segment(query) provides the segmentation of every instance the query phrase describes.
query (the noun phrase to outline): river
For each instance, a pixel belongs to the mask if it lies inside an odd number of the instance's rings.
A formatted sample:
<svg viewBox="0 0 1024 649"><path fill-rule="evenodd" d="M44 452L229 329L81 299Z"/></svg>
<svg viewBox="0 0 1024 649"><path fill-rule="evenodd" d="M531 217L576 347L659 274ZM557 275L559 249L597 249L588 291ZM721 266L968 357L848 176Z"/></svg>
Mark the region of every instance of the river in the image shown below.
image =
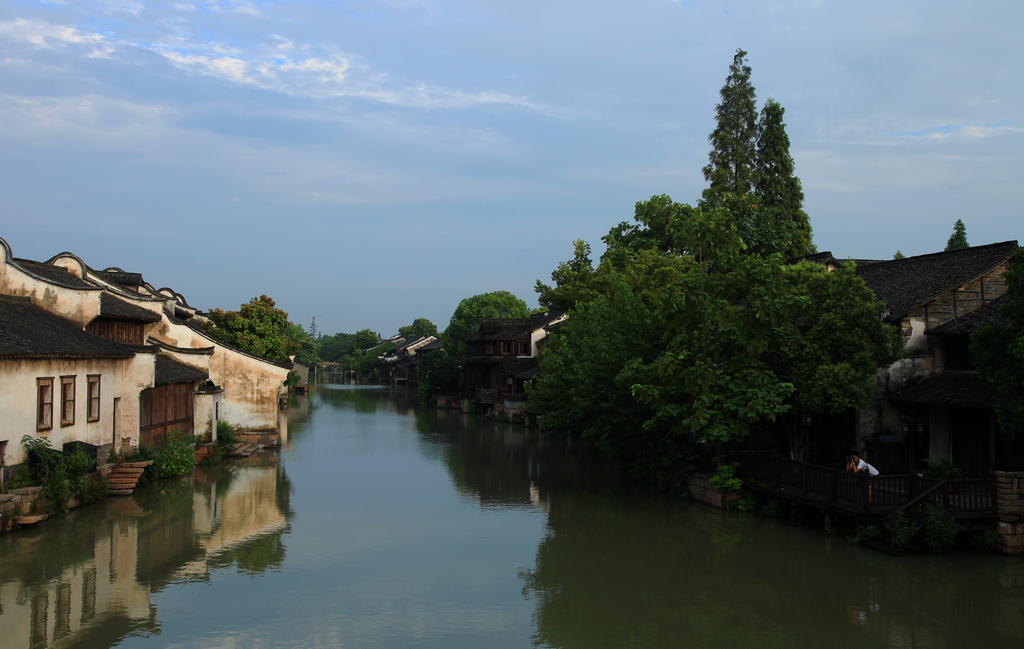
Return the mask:
<svg viewBox="0 0 1024 649"><path fill-rule="evenodd" d="M969 553L895 558L849 544L845 539L779 521L681 502L635 489L582 444L544 438L534 431L482 422L456 412L416 409L409 391L357 386L325 386L291 404L289 441L283 449L222 467L198 469L192 477L141 486L131 498L112 499L0 538L0 648L153 647L481 648L896 647L930 648L1023 646L1024 642L1024 559Z"/></svg>

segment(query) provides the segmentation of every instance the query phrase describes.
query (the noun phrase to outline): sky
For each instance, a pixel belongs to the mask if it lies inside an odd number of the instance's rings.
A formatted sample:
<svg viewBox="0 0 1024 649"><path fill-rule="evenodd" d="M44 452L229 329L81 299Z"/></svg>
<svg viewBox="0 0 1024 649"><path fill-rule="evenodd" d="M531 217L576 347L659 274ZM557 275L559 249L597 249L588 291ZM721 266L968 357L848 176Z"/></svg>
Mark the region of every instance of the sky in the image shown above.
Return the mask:
<svg viewBox="0 0 1024 649"><path fill-rule="evenodd" d="M68 250L96 269L117 266L180 292L194 307L230 309L262 293L272 296L293 321L329 334L369 328L386 337L421 316L444 328L461 299L484 292L507 289L535 307L534 283L572 255L574 239L585 238L600 255L602 237L613 225L632 219L635 203L660 193L691 204L700 197L718 95L737 47L747 50L759 106L769 97L781 102L818 249L842 258L886 258L940 251L960 218L973 245L1022 238L1024 191L1024 69L1018 53L1024 2L817 1L395 0L252 0L0 0L0 233L18 257L43 260Z"/></svg>

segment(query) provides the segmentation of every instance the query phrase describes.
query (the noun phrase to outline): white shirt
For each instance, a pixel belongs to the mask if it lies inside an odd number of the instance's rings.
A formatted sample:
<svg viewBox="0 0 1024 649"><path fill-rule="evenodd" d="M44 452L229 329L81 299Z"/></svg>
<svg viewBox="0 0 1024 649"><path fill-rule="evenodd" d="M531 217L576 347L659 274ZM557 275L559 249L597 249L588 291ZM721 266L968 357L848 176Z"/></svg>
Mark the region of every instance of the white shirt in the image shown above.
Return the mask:
<svg viewBox="0 0 1024 649"><path fill-rule="evenodd" d="M862 459L860 459L857 465L857 470L862 471L867 470L870 476L875 476L879 475L879 471L874 467L866 462Z"/></svg>

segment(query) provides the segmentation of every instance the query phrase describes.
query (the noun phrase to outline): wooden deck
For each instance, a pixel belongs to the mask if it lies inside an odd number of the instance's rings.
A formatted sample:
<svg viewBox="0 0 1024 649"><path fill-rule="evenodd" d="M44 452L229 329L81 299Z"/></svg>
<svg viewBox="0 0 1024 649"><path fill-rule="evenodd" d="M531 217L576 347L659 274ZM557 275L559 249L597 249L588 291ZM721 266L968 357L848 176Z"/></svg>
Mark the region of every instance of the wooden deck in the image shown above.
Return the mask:
<svg viewBox="0 0 1024 649"><path fill-rule="evenodd" d="M768 494L781 499L857 518L876 518L918 504L934 503L942 505L957 519L962 521L991 519L996 517L995 479L973 479L939 480L911 475L882 475L871 477L766 454L744 454L737 459L741 464L738 472L752 491Z"/></svg>

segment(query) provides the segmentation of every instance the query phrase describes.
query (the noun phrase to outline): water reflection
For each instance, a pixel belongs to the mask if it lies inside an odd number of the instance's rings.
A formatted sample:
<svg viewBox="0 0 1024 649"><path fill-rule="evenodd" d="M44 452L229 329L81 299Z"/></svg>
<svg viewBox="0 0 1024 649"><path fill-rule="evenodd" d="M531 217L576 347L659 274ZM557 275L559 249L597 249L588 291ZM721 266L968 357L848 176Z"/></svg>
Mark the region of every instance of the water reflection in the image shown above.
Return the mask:
<svg viewBox="0 0 1024 649"><path fill-rule="evenodd" d="M249 575L280 567L285 556L281 535L287 531L292 513L289 506L290 482L274 456L267 455L245 465L197 470L191 478L160 482L137 490L133 498L112 500L70 513L65 519L0 537L0 643L4 647L111 647L128 636L160 633L157 611L150 597L171 583L210 579L210 570L231 568Z"/></svg>
<svg viewBox="0 0 1024 649"><path fill-rule="evenodd" d="M850 545L846 540L783 522L671 501L632 490L620 475L584 447L511 426L497 426L454 412L420 413L415 423L428 453L443 460L458 491L488 509L538 508L546 512L548 533L537 549L535 567L521 572L524 595L536 602L534 646L587 649L598 647L709 647L878 646L928 648L1001 646L1024 639L1024 564L1019 559L972 554L894 558Z"/></svg>

